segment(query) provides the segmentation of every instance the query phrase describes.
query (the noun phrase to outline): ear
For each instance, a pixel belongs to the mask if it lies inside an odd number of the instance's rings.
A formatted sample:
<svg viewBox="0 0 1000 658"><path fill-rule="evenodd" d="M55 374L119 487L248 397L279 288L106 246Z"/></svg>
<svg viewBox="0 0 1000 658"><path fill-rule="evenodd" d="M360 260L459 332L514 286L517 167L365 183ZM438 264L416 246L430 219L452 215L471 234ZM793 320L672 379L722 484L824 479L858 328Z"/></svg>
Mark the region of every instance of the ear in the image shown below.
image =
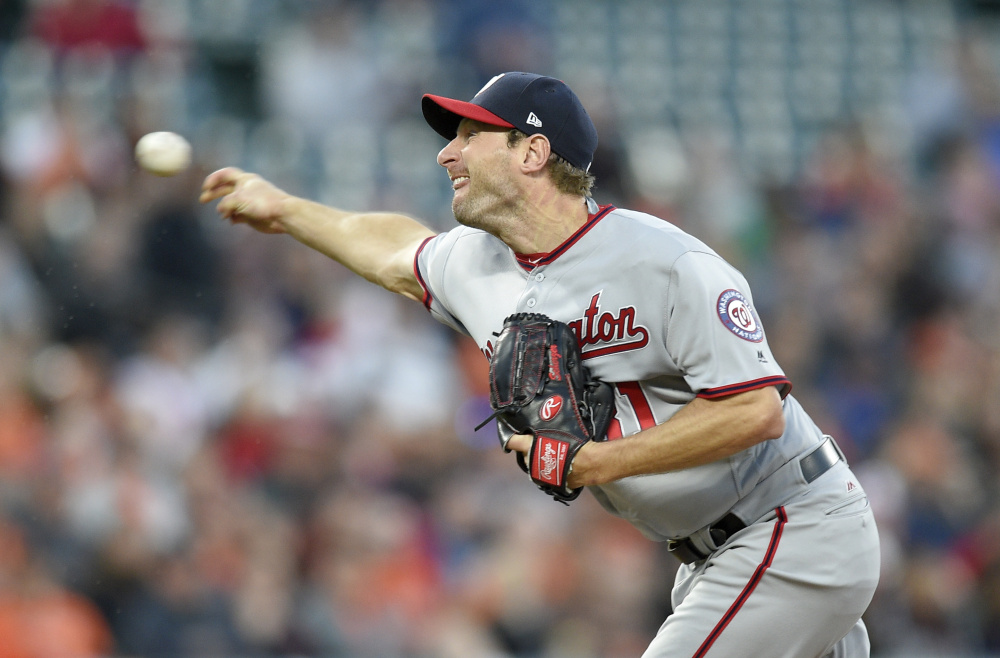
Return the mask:
<svg viewBox="0 0 1000 658"><path fill-rule="evenodd" d="M524 148L523 154L522 169L525 173L535 173L542 170L548 162L551 151L551 147L548 138L540 134L535 134L530 136L523 142Z"/></svg>

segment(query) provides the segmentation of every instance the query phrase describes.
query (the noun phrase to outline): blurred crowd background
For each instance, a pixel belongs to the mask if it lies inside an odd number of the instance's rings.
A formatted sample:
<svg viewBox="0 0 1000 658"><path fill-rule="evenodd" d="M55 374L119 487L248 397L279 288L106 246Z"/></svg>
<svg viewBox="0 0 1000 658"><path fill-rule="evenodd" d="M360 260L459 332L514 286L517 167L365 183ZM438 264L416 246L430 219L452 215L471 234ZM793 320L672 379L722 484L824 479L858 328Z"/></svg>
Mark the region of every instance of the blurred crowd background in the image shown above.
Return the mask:
<svg viewBox="0 0 1000 658"><path fill-rule="evenodd" d="M1000 8L997 3L918 0L1 0L0 23L0 658L112 656L323 656L359 658L613 658L639 655L667 613L676 560L584 496L567 508L538 492L498 447L493 429L472 430L488 413L485 361L473 344L434 322L420 305L393 297L291 240L227 225L195 201L203 175L226 164L257 171L292 192L347 208L405 211L442 230L452 227L449 184L434 159L443 142L419 117L420 93L470 97L496 72L524 69L559 76L577 90L599 126L596 199L657 214L708 241L748 275L773 349L804 406L843 446L873 502L884 546L881 585L866 617L876 656L1000 656ZM130 152L139 135L173 129L193 141L196 164L188 174L162 180L135 168Z"/></svg>

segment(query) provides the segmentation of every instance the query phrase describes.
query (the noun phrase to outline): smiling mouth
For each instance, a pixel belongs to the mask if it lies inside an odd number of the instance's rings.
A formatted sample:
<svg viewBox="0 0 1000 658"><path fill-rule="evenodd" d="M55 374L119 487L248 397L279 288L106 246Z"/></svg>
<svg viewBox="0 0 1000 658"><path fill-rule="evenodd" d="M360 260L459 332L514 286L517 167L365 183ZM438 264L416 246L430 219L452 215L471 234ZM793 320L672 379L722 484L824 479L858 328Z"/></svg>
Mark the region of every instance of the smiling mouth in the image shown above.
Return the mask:
<svg viewBox="0 0 1000 658"><path fill-rule="evenodd" d="M469 180L470 180L468 176L458 176L452 179L452 188L456 189L467 184Z"/></svg>

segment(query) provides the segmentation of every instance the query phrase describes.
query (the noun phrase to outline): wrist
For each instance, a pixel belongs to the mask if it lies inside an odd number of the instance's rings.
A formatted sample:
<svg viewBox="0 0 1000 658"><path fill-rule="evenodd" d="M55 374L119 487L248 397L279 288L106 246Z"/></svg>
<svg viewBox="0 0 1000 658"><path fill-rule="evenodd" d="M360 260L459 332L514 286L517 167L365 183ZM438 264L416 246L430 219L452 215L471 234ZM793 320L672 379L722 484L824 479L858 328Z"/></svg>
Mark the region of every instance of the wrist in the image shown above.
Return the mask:
<svg viewBox="0 0 1000 658"><path fill-rule="evenodd" d="M573 463L573 471L572 476L576 487L583 486L592 486L608 483L602 473L602 456L604 444L591 441L581 447Z"/></svg>
<svg viewBox="0 0 1000 658"><path fill-rule="evenodd" d="M280 196L274 200L271 209L271 224L282 232L289 234L310 245L317 235L317 231L321 231L322 227L322 215L313 208L316 204L308 200L282 191Z"/></svg>
<svg viewBox="0 0 1000 658"><path fill-rule="evenodd" d="M303 206L304 200L291 194L282 193L274 205L272 221L276 224L286 229L290 229L290 223L297 217L303 216L305 209Z"/></svg>

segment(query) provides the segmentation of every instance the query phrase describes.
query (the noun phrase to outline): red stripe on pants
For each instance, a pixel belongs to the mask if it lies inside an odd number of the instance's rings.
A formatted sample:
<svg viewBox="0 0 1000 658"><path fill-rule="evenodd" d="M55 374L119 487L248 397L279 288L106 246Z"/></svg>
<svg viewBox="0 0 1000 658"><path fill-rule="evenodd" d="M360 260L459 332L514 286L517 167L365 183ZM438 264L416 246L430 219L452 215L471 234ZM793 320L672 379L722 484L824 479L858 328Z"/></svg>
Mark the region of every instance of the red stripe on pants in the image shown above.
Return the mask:
<svg viewBox="0 0 1000 658"><path fill-rule="evenodd" d="M787 516L784 507L777 507L777 517L771 539L764 557L751 578L740 594L699 648L692 658L703 658L720 635L733 619L751 595L762 579L765 573L772 563L783 532L783 528L787 521Z"/></svg>

